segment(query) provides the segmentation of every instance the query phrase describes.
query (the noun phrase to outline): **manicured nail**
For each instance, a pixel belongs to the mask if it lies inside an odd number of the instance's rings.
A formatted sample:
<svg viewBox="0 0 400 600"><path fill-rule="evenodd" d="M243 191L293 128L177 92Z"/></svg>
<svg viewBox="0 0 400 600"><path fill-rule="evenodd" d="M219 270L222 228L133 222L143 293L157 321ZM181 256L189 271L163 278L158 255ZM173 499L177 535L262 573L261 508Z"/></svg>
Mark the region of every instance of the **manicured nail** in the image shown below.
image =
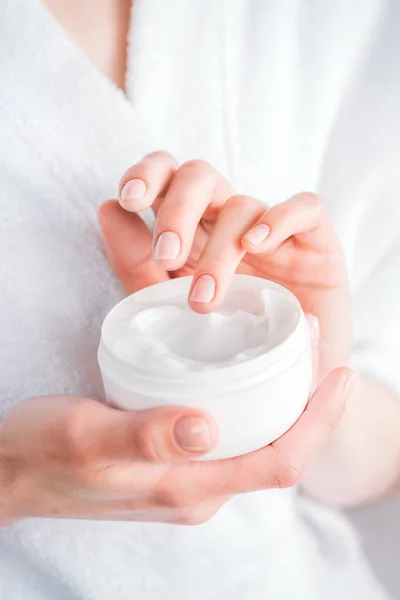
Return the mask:
<svg viewBox="0 0 400 600"><path fill-rule="evenodd" d="M244 238L253 245L257 246L261 244L265 241L268 236L270 232L270 227L265 224L259 224L245 234Z"/></svg>
<svg viewBox="0 0 400 600"><path fill-rule="evenodd" d="M181 248L181 242L179 237L175 232L166 231L159 236L155 245L154 252L154 258L157 260L174 260L178 258Z"/></svg>
<svg viewBox="0 0 400 600"><path fill-rule="evenodd" d="M216 287L215 279L210 275L202 275L198 277L193 287L189 298L191 302L204 303L209 303L214 299Z"/></svg>
<svg viewBox="0 0 400 600"><path fill-rule="evenodd" d="M129 200L141 200L145 195L147 191L147 187L144 181L140 179L132 179L125 184L120 193L120 198L123 203Z"/></svg>
<svg viewBox="0 0 400 600"><path fill-rule="evenodd" d="M356 375L355 372L351 371L345 378L343 384L343 393L345 400L346 403L348 399L355 384L356 379Z"/></svg>
<svg viewBox="0 0 400 600"><path fill-rule="evenodd" d="M176 424L174 432L176 440L180 447L185 450L194 451L204 451L210 448L211 444L211 433L207 422L201 418L191 417L181 418Z"/></svg>

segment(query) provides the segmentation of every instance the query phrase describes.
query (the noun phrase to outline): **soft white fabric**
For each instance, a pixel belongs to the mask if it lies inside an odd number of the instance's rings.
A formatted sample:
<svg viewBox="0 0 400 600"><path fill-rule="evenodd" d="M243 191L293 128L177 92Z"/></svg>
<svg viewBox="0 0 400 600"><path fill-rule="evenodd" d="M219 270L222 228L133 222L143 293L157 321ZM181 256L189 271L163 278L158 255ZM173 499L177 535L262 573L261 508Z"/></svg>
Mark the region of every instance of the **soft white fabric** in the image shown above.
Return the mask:
<svg viewBox="0 0 400 600"><path fill-rule="evenodd" d="M3 0L0 5L0 365L0 404L2 412L26 396L54 393L80 393L103 399L95 355L102 317L123 294L106 262L96 221L96 205L114 193L122 171L148 151L165 147L182 160L194 157L206 158L235 182L239 189L272 204L304 188L323 194L346 251L354 302L355 326L354 362L372 374L400 390L398 360L400 324L398 161L400 150L399 3L394 0L338 0L334 2L311 0L194 0L136 0L133 11L127 81L127 98L93 67L37 0ZM129 600L133 599L229 600L332 600L381 600L386 597L365 567L353 532L339 514L300 499L293 491L271 491L234 498L206 525L190 528L149 524L31 520L0 530L0 597L15 600Z"/></svg>

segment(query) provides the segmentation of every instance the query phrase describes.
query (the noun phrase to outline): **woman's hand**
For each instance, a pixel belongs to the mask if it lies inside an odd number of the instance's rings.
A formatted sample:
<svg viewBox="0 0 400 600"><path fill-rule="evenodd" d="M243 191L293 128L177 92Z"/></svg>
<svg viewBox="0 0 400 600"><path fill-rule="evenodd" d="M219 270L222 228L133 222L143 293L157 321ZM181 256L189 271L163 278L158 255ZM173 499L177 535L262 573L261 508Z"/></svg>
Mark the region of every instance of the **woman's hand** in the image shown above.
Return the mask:
<svg viewBox="0 0 400 600"><path fill-rule="evenodd" d="M341 417L352 378L348 369L338 369L328 376L314 395L303 414L291 430L270 446L253 453L233 459L207 462L188 462L188 457L199 456L216 444L218 434L214 423L206 414L186 408L161 408L138 412L117 410L85 398L66 396L48 396L25 400L9 411L0 428L0 524L4 525L20 519L33 517L74 518L112 520L158 521L182 524L197 524L207 520L234 494L257 490L292 486L298 483L304 470L328 439Z"/></svg>
<svg viewBox="0 0 400 600"><path fill-rule="evenodd" d="M317 316L320 325L319 380L331 370L348 362L350 331L349 301L344 256L323 203L315 194L301 193L269 209L248 196L238 195L226 179L208 164L201 161L190 161L179 167L172 155L156 151L125 172L120 185L120 205L114 200L102 205L99 215L110 262L129 293L156 282L183 275L195 276L188 300L193 310L204 313L213 311L222 301L235 271L269 279L285 286L297 296L305 312ZM156 215L153 237L136 213L151 207Z"/></svg>
<svg viewBox="0 0 400 600"><path fill-rule="evenodd" d="M314 363L319 365L316 379L320 382L331 369L348 364L351 331L350 306L344 256L322 201L314 194L302 193L267 210L251 197L236 194L231 185L211 166L201 161L191 161L179 167L174 158L161 151L148 156L126 172L120 184L120 207L117 201L108 201L100 208L100 219L110 261L128 293L169 277L192 274L194 278L189 299L192 310L204 313L214 310L222 300L234 271L267 278L285 286L296 295L306 313L317 316L320 325L319 346ZM359 376L340 425L303 480L303 484L310 494L326 502L354 505L371 500L398 485L399 471L399 418L398 399L384 386ZM151 206L156 216L153 238L136 213ZM308 444L308 432L303 428L303 438L298 440L298 453Z"/></svg>
<svg viewBox="0 0 400 600"><path fill-rule="evenodd" d="M291 430L274 443L256 452L233 459L207 462L188 461L194 456L199 457L217 443L216 425L207 414L182 407L159 408L141 412L116 410L85 398L58 396L28 399L9 411L0 429L0 520L4 523L28 517L58 517L158 521L178 523L199 523L208 519L234 494L298 484L305 469L327 441L342 415L352 379L351 372L344 368L331 372L317 390L303 414ZM195 311L210 312L221 302L235 270L276 280L285 285L297 295L306 311L318 316L327 340L331 318L340 326L341 332L332 331L330 351L323 352L324 372L347 359L347 326L338 318L347 312L346 280L340 248L321 203L315 196L303 194L267 211L256 201L245 196L236 196L230 184L207 164L195 160L178 168L174 159L165 153L155 153L129 170L122 181L121 192L127 212L114 200L101 207L100 218L111 264L129 292L173 276L195 274L189 301ZM154 239L135 212L151 206L156 214Z"/></svg>

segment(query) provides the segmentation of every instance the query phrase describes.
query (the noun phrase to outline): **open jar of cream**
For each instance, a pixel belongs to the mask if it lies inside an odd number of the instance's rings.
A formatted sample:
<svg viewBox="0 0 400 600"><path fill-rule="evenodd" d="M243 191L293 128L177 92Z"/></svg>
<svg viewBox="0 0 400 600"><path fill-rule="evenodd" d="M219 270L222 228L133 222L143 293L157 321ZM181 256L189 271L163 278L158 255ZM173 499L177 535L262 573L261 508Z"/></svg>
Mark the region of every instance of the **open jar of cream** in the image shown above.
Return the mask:
<svg viewBox="0 0 400 600"><path fill-rule="evenodd" d="M201 409L213 416L219 428L219 443L215 449L200 459L205 460L226 458L248 453L271 443L291 427L305 408L312 388L312 370L309 326L298 301L288 290L267 280L245 275L235 275L223 305L216 311L207 315L195 314L186 304L191 281L190 277L180 278L154 285L127 297L111 310L103 323L98 358L108 402L123 409L141 410L163 405L184 405Z"/></svg>

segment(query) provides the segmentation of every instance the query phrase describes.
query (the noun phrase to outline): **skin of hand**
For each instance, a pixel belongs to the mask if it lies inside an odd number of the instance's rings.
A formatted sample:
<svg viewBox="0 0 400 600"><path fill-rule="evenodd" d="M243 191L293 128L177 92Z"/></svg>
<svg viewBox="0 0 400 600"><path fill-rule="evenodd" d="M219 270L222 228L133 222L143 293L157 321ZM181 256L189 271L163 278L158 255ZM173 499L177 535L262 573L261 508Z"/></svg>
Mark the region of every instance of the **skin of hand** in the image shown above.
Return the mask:
<svg viewBox="0 0 400 600"><path fill-rule="evenodd" d="M341 418L354 381L353 373L348 368L338 368L325 377L297 423L276 442L254 453L228 460L207 462L189 462L188 458L200 455L217 444L217 427L207 415L181 407L157 409L141 412L116 410L88 399L68 396L33 398L20 403L7 414L0 428L0 519L3 524L32 516L49 517L159 521L188 524L200 523L210 518L232 495L256 490L287 487L299 483L307 467L326 444ZM347 289L340 269L325 271L334 260L327 245L328 236L332 234L333 256L339 251L319 199L307 194L296 197L283 205L283 212L267 211L251 198L235 196L229 184L205 163L191 162L178 169L174 159L165 153L155 153L129 171L120 187L125 207L136 212L152 205L157 214L153 242L151 234L136 213L123 210L116 201L106 202L100 210L100 219L110 262L129 292L170 277L170 269L177 276L194 272L194 281L189 302L194 310L207 313L218 305L238 264L244 272L266 277L279 270L273 261L280 257L281 281L300 295L306 311L313 307L323 325L323 314L318 314L317 298L346 298ZM290 244L290 238L299 235L299 252L309 247L316 275L316 284L296 262L297 247ZM262 225L268 225L273 248L266 249L247 233ZM319 338L316 319L311 319L314 346ZM341 343L335 357L347 356L347 348ZM319 241L315 230L320 227L324 233ZM291 220L292 213L301 215L295 221ZM323 371L330 370L327 359ZM250 251L242 262L248 244ZM309 217L302 219L304 209ZM128 181L130 196L126 196Z"/></svg>
<svg viewBox="0 0 400 600"><path fill-rule="evenodd" d="M307 466L326 443L341 418L354 380L353 374L348 368L338 368L329 374L317 389L297 423L276 442L258 451L232 459L207 462L187 460L214 447L218 438L217 426L208 415L182 407L168 407L139 412L118 410L85 398L62 396L32 398L22 402L8 412L0 428L0 523L5 524L29 517L49 517L118 520L159 521L180 524L197 524L208 520L232 495L258 490L293 486L299 482ZM137 215L122 210L116 202L108 202L101 208L100 217L111 263L129 291L169 278L167 269L177 262L159 257L166 248L152 245L151 234ZM220 193L218 204L210 209L214 219L221 213L228 221L229 244L237 228L237 214L234 209L232 220L223 208L229 186L221 177L217 184L213 173L202 182L187 176L187 186L180 197L183 208L191 195L197 193L196 199L213 189ZM175 171L173 159L162 152L145 159L144 166L149 170L146 190L154 189L154 204L159 216L164 199L159 190L170 189ZM210 260L206 244L210 231L219 232L208 223L196 237L196 217L184 211L185 219L190 218L194 229L188 228L180 247L192 260L190 230L196 239L197 251ZM192 302L192 307L205 312L215 308L229 282L226 276L210 303ZM225 257L232 272L244 249L235 246ZM262 217L262 208L249 200L254 221ZM187 274L190 264L181 255L180 274ZM314 326L311 331L314 345L318 342L318 329ZM195 212L200 222L204 208L200 202ZM242 199L227 204L233 209L242 206ZM197 174L199 165L192 162L188 170ZM203 272L202 265L201 258L197 266L198 279ZM182 213L173 207L169 215L178 217ZM249 217L239 213L241 227L245 217L251 226Z"/></svg>
<svg viewBox="0 0 400 600"><path fill-rule="evenodd" d="M123 175L119 189L119 201L109 201L100 208L100 220L110 262L119 278L129 293L156 282L183 275L194 275L189 302L193 310L204 313L214 310L222 300L234 271L267 278L282 284L296 295L313 326L314 336L320 342L314 353L315 380L319 383L327 373L338 366L348 364L351 333L350 304L344 256L322 201L315 194L301 193L269 210L248 196L238 195L226 179L208 164L198 159L180 165L169 153L157 152L147 156ZM385 385L358 374L341 423L302 479L302 486L310 495L327 503L351 506L370 501L396 487L400 479L400 420L399 399ZM152 236L137 213L151 206L156 218Z"/></svg>
<svg viewBox="0 0 400 600"><path fill-rule="evenodd" d="M188 461L188 457L198 456L215 445L218 434L214 423L207 415L184 408L160 408L140 412L116 410L89 399L70 396L52 396L32 398L21 402L8 412L0 428L0 525L31 517L149 521L159 521L180 524L199 524L209 519L232 495L256 490L288 487L298 483L304 470L325 443L341 418L353 381L352 372L344 368L330 373L314 394L303 414L291 430L274 443L256 452L232 459L206 462Z"/></svg>
<svg viewBox="0 0 400 600"><path fill-rule="evenodd" d="M236 194L229 182L211 166L200 160L189 161L180 166L169 153L155 151L126 172L121 181L119 196L123 212L115 200L101 205L99 216L110 262L128 293L157 282L184 275L193 275L194 279L188 301L194 311L205 313L215 310L222 301L235 271L279 282L297 296L305 313L316 316L319 324L318 381L334 368L348 364L351 332L350 305L344 256L324 205L316 194L301 193L269 209L251 197ZM156 215L153 236L148 230L137 213L151 207Z"/></svg>

